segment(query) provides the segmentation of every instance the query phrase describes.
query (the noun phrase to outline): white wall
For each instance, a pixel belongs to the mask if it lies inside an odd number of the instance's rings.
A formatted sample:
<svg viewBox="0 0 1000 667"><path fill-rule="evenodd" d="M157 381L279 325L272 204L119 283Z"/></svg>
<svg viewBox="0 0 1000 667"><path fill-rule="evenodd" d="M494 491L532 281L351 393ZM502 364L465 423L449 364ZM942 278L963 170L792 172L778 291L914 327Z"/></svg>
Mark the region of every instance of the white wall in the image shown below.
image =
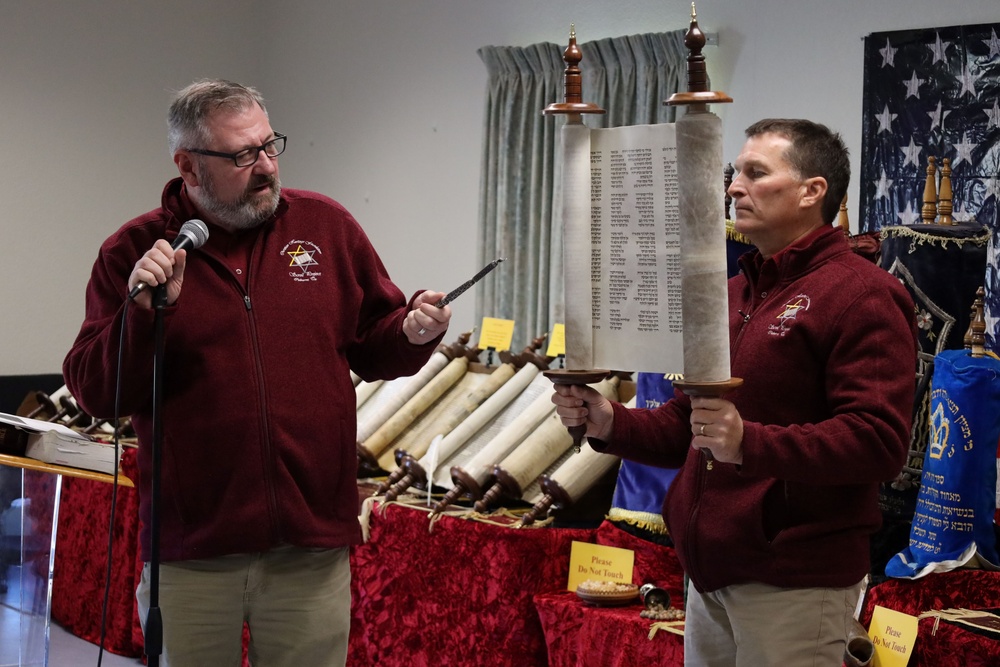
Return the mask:
<svg viewBox="0 0 1000 667"><path fill-rule="evenodd" d="M291 137L281 164L284 185L320 190L344 203L364 225L394 278L407 293L421 287L447 290L474 274L485 69L475 52L483 45L526 45L547 40L564 45L572 22L581 40L686 27L690 4L679 0L482 0L346 1L179 0L169 3L122 0L88 3L54 0L10 0L0 23L0 113L5 133L0 173L2 260L0 264L0 374L57 373L82 320L84 287L99 243L125 221L158 205L162 184L176 173L165 149L164 115L172 91L199 77L221 76L257 85L268 99L273 127ZM976 0L949 3L908 0L706 0L697 4L702 29L719 33L720 47L706 50L714 88L728 92L736 102L716 109L725 122L726 161L736 158L745 125L764 116L802 116L839 128L853 152L856 174L861 141L862 37L875 31L1000 21L1000 1ZM471 293L454 304L455 331L473 326ZM857 183L850 192L852 220L857 215Z"/></svg>

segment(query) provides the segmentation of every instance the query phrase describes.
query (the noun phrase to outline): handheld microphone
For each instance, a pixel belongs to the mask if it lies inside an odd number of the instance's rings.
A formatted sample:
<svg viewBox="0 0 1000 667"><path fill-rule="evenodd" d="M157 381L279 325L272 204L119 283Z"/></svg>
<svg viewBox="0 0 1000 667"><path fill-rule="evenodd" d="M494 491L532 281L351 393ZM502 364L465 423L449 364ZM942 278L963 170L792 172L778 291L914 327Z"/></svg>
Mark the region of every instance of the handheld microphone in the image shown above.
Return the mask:
<svg viewBox="0 0 1000 667"><path fill-rule="evenodd" d="M186 250L199 248L207 241L209 234L208 228L204 222L198 219L193 219L184 223L181 228L178 235L171 246L174 250L186 249ZM133 301L137 295L150 285L144 282L139 282L129 293L128 298Z"/></svg>

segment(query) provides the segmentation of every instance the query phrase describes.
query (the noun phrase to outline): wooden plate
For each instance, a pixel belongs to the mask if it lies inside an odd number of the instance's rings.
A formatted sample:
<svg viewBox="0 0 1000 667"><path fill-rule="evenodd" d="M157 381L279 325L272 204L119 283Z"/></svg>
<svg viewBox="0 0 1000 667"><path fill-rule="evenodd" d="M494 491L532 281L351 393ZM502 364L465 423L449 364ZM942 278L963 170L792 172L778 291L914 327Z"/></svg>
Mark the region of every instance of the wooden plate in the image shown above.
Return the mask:
<svg viewBox="0 0 1000 667"><path fill-rule="evenodd" d="M631 590L608 592L599 592L585 591L578 588L576 591L577 596L586 603L598 606L622 606L640 603L637 586L633 586Z"/></svg>

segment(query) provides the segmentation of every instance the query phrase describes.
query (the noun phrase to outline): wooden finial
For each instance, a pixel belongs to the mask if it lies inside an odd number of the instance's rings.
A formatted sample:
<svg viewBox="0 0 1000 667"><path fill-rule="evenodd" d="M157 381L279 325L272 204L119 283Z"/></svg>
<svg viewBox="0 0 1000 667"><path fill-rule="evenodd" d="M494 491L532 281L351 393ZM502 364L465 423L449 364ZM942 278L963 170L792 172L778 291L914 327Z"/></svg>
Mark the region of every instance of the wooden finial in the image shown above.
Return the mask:
<svg viewBox="0 0 1000 667"><path fill-rule="evenodd" d="M952 202L953 196L952 192L951 175L950 158L944 158L942 162L940 190L938 197L938 209L939 215L938 224L945 226L951 226L955 224L952 215Z"/></svg>
<svg viewBox="0 0 1000 667"><path fill-rule="evenodd" d="M551 104L542 111L543 115L564 114L605 114L605 110L595 104L582 102L582 75L579 65L583 57L582 53L577 44L574 24L571 24L570 31L569 43L564 52L564 60L567 65L564 74L564 102Z"/></svg>
<svg viewBox="0 0 1000 667"><path fill-rule="evenodd" d="M838 216L838 224L845 234L850 234L850 227L847 210L847 195L846 193L840 205Z"/></svg>
<svg viewBox="0 0 1000 667"><path fill-rule="evenodd" d="M691 22L685 37L684 43L690 52L687 60L688 74L688 91L675 93L664 103L668 105L704 105L710 103L731 103L733 99L721 91L708 91L709 85L705 58L701 52L707 41L706 37L699 27L694 3L692 2Z"/></svg>
<svg viewBox="0 0 1000 667"><path fill-rule="evenodd" d="M966 337L966 347L971 350L971 356L976 358L985 356L985 340L986 324L984 314L984 308L985 290L981 285L977 290L972 309L972 316L969 328Z"/></svg>
<svg viewBox="0 0 1000 667"><path fill-rule="evenodd" d="M925 186L923 196L923 205L921 211L921 217L922 223L929 224L933 224L937 215L937 196L935 175L936 171L934 156L929 156L926 171L926 175Z"/></svg>

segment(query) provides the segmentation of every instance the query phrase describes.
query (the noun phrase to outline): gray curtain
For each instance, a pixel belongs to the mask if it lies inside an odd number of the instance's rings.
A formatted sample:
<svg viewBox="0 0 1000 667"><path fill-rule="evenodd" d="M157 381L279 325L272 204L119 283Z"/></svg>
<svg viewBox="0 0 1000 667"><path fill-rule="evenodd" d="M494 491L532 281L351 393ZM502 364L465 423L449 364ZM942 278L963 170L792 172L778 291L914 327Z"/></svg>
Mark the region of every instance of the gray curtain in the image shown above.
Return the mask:
<svg viewBox="0 0 1000 667"><path fill-rule="evenodd" d="M523 47L482 47L478 52L488 71L481 168L478 266L483 266L499 256L508 260L477 287L476 323L485 316L516 320L512 349L518 351L563 319L562 229L553 201L558 201L557 187L561 169L557 147L564 118L541 115L547 104L564 101L564 45L546 43ZM686 89L686 50L683 44L685 30L655 33L605 39L578 44L582 52L583 99L607 110L605 115L586 115L583 120L590 128L673 122L676 110L662 103L675 92Z"/></svg>

